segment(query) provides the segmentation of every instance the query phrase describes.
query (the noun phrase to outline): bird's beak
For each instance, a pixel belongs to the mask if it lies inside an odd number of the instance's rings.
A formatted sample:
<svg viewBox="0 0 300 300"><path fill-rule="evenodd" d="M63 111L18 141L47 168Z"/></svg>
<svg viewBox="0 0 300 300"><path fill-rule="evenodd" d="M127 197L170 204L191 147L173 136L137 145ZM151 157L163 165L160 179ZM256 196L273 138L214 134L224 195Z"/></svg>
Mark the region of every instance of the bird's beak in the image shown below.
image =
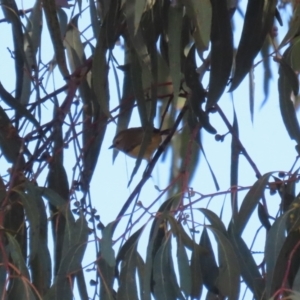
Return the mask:
<svg viewBox="0 0 300 300"><path fill-rule="evenodd" d="M107 149L111 149L116 148L114 147L116 146L112 145Z"/></svg>

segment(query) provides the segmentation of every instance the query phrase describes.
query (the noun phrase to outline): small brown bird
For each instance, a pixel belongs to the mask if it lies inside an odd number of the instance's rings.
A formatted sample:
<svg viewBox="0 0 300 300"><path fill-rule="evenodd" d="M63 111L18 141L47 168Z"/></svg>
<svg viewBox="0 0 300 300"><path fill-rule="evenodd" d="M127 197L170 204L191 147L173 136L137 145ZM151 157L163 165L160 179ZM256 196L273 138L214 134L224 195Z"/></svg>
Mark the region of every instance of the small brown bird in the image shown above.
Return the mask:
<svg viewBox="0 0 300 300"><path fill-rule="evenodd" d="M141 127L134 127L121 131L114 137L112 146L108 149L115 148L131 157L136 158L138 157L143 139L144 135L144 129ZM156 128L153 128L153 132L152 134L151 141L147 147L143 156L143 158L149 161L153 154L157 149L162 141L162 135L167 135L170 133L170 129L160 130Z"/></svg>

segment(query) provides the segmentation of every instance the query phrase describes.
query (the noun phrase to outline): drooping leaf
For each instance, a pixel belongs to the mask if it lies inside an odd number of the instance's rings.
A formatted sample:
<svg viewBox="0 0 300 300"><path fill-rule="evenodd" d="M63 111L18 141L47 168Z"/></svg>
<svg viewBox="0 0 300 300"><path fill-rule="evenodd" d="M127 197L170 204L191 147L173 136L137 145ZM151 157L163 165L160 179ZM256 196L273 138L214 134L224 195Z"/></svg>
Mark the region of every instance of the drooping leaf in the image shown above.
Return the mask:
<svg viewBox="0 0 300 300"><path fill-rule="evenodd" d="M181 237L177 237L177 254L179 275L180 283L180 287L186 297L188 297L191 293L191 271L189 261L186 250L182 241L181 242Z"/></svg>
<svg viewBox="0 0 300 300"><path fill-rule="evenodd" d="M58 63L59 69L64 79L68 77L69 73L67 68L65 55L64 50L63 42L62 39L62 35L57 15L57 9L56 11L55 1L45 1L47 2L43 3L43 7L50 35L54 49L57 65Z"/></svg>
<svg viewBox="0 0 300 300"><path fill-rule="evenodd" d="M229 14L226 1L211 0L212 8L211 42L211 64L209 84L209 89L207 97L206 110L212 107L219 100L223 93L228 82L231 70L233 57L233 38Z"/></svg>
<svg viewBox="0 0 300 300"><path fill-rule="evenodd" d="M271 227L270 221L269 220L269 216L267 211L265 207L259 201L258 206L258 211L257 209L258 215L259 221L260 221L262 226L268 231Z"/></svg>
<svg viewBox="0 0 300 300"><path fill-rule="evenodd" d="M203 282L206 288L215 295L219 295L219 291L216 286L217 280L219 273L219 269L217 265L213 250L209 236L206 227L204 227L200 240L200 245L208 249L208 253L200 255L200 266L202 274Z"/></svg>
<svg viewBox="0 0 300 300"><path fill-rule="evenodd" d="M109 266L109 265L106 260L101 257L103 256L100 256L97 266L98 266L100 274L101 274L100 279L100 299L107 300L114 300L115 298L115 293L113 289L113 285L115 272L115 267Z"/></svg>
<svg viewBox="0 0 300 300"><path fill-rule="evenodd" d="M286 237L282 246L279 254L277 259L270 285L271 287L269 291L272 296L282 285L284 278L288 279L288 283L291 287L295 278L300 265L299 254L300 256L300 248L296 246L299 242L300 236L299 231L291 231Z"/></svg>
<svg viewBox="0 0 300 300"><path fill-rule="evenodd" d="M73 297L71 280L68 277L75 273L82 268L81 264L85 250L87 245L89 228L88 230L87 222L84 217L80 216L75 222L70 220L66 223L65 230L63 246L62 256L58 271L53 284L47 293L45 297L46 300L59 299L72 299Z"/></svg>
<svg viewBox="0 0 300 300"><path fill-rule="evenodd" d="M232 245L228 238L224 234L218 230L212 227L208 226L208 227L213 233L217 241L219 253L219 265L220 263L219 271L219 275L217 280L216 285L221 295L228 297L228 300L233 300L237 299L239 294L240 288L240 270L239 265L235 262L237 262L237 257L235 253Z"/></svg>
<svg viewBox="0 0 300 300"><path fill-rule="evenodd" d="M271 28L275 14L276 4L277 0L273 0L265 2L258 0L248 1L241 38L238 48L235 61L235 70L230 89L231 92L236 89L249 71L253 63L253 61L260 50L268 33Z"/></svg>
<svg viewBox="0 0 300 300"><path fill-rule="evenodd" d="M140 229L130 236L119 252L117 258L117 266L120 260L121 264L120 281L119 288L117 292L117 299L138 299L138 294L136 280L136 272L139 264L143 263L142 259L137 251L137 244L141 234L143 232L144 226L140 228Z"/></svg>
<svg viewBox="0 0 300 300"><path fill-rule="evenodd" d="M23 117L32 123L36 128L40 128L40 124L39 123L35 118L28 110L24 105L23 105L15 98L9 93L8 93L0 81L0 96L3 101L10 107L14 109L15 109L16 113Z"/></svg>
<svg viewBox="0 0 300 300"><path fill-rule="evenodd" d="M174 7L170 6L168 13L168 40L169 38L168 47L168 57L170 70L170 74L172 79L174 101L173 105L176 106L178 96L180 87L181 75L181 59L182 55L181 50L181 36L177 33L182 31L183 10L183 6L179 5Z"/></svg>
<svg viewBox="0 0 300 300"><path fill-rule="evenodd" d="M16 4L15 0L1 0L1 7L7 21L12 24L12 35L14 46L15 73L16 78L15 97L19 101L22 92L23 76L23 70L25 66L24 39L24 35L22 29L22 24L18 12L18 8Z"/></svg>
<svg viewBox="0 0 300 300"><path fill-rule="evenodd" d="M199 80L199 75L196 71L195 44L194 44L189 51L188 55L185 62L184 70L185 80L187 85L191 91L187 99L189 107L189 111L192 116L193 124L190 123L189 125L193 125L191 129L192 131L197 125L206 129L210 133L215 134L216 132L215 128L209 123L209 118L207 113L203 111L201 106L205 101L206 93L203 86Z"/></svg>
<svg viewBox="0 0 300 300"><path fill-rule="evenodd" d="M38 228L39 228L38 236L31 237L30 242L30 256L33 257L30 261L31 268L32 280L34 285L41 295L45 294L49 288L51 283L51 277L52 273L51 266L51 260L50 253L48 247L48 224L47 215L45 209L45 205L39 191L35 185L30 182L26 181L26 188L30 201L30 205L29 210L32 206L36 206L36 209L32 209L34 213L37 209L37 215L35 218L39 220ZM37 250L35 257L32 253L34 253L35 247L38 247L38 252ZM36 242L38 245L33 244Z"/></svg>
<svg viewBox="0 0 300 300"><path fill-rule="evenodd" d="M279 255L283 245L286 237L285 234L286 227L286 223L289 213L287 212L275 220L268 232L265 245L265 253L266 271L268 275L266 282L266 294L267 298L271 297L271 285L272 285L275 268L277 261Z"/></svg>
<svg viewBox="0 0 300 300"><path fill-rule="evenodd" d="M293 17L291 21L287 32L285 36L282 40L278 48L280 49L281 48L291 41L298 33L299 35L300 21L300 6L297 2L296 7L293 13Z"/></svg>
<svg viewBox="0 0 300 300"><path fill-rule="evenodd" d="M72 74L79 66L81 66L82 65L84 60L85 60L84 49L83 45L80 39L80 33L78 29L78 19L79 15L77 14L76 16L72 18L71 22L68 24L64 40L64 46L66 47L67 51L67 55Z"/></svg>
<svg viewBox="0 0 300 300"><path fill-rule="evenodd" d="M233 112L234 116L233 120L233 124L232 126L234 135L232 135L231 146L231 154L230 175L230 187L234 187L238 186L238 178L239 162L240 146L237 141L237 138L239 138L239 128L235 109L233 106ZM231 196L231 203L232 211L234 216L237 214L238 210L238 193L233 191L232 189Z"/></svg>
<svg viewBox="0 0 300 300"><path fill-rule="evenodd" d="M22 144L22 143L17 131L13 125L12 125L10 120L8 116L1 106L0 107L0 145L1 151L6 160L11 163L15 163L19 158L22 165L25 163L24 157L19 155Z"/></svg>
<svg viewBox="0 0 300 300"><path fill-rule="evenodd" d="M298 93L299 85L298 80L294 72L286 61L286 57L290 56L289 55L290 49L289 47L285 52L282 59L280 61L279 74L278 83L279 99L280 109L283 121L291 139L297 140L295 141L300 145L300 133L299 124L297 119L295 110L293 104L291 100L291 94L294 89L294 93Z"/></svg>
<svg viewBox="0 0 300 300"><path fill-rule="evenodd" d="M189 17L192 21L195 27L194 33L193 34L198 51L202 52L208 49L209 42L210 38L211 27L212 11L211 2L208 0L201 1L193 0L185 0L184 2L186 6L187 13Z"/></svg>
<svg viewBox="0 0 300 300"><path fill-rule="evenodd" d="M31 197L29 197L26 193L15 191L18 192L19 196L22 201L25 211L26 216L29 223L29 236L30 246L29 244L30 250L30 260L32 260L36 255L39 248L39 235L40 227L39 212L36 201Z"/></svg>
<svg viewBox="0 0 300 300"><path fill-rule="evenodd" d="M102 258L105 260L110 267L114 267L116 264L115 258L115 254L112 245L112 238L114 222L113 222L109 224L102 230L102 237L100 241L100 250Z"/></svg>
<svg viewBox="0 0 300 300"><path fill-rule="evenodd" d="M156 299L161 300L184 299L180 291L178 284L177 284L171 252L171 239L169 235L161 245L155 255L153 262L153 294Z"/></svg>
<svg viewBox="0 0 300 300"><path fill-rule="evenodd" d="M194 299L200 299L201 297L203 286L203 281L202 274L200 266L200 260L201 254L199 250L199 247L194 247L192 251L191 262L190 261L191 275L191 298Z"/></svg>
<svg viewBox="0 0 300 300"><path fill-rule="evenodd" d="M239 211L235 218L234 219L234 225L235 231L237 235L241 235L244 229L256 206L263 195L264 191L266 187L270 176L271 176L272 172L270 172L265 174L255 182L244 198Z"/></svg>
<svg viewBox="0 0 300 300"><path fill-rule="evenodd" d="M238 260L238 264L240 269L241 275L247 286L252 292L255 295L256 299L266 299L265 292L265 281L260 273L256 262L253 257L253 255L246 244L243 239L234 232L234 228L231 223L228 230L228 237L233 247Z"/></svg>
<svg viewBox="0 0 300 300"><path fill-rule="evenodd" d="M226 235L226 230L225 226L219 217L212 211L208 209L202 208L200 209L199 209L205 216L209 221L214 228L217 229L225 235Z"/></svg>
<svg viewBox="0 0 300 300"><path fill-rule="evenodd" d="M32 70L37 71L37 62L36 55L39 48L41 44L42 22L42 13L41 0L37 0L34 5L32 12L29 17L27 23L26 30L24 36L24 50L27 63L30 68L23 70L24 74L23 76L22 93L20 98L20 102L24 105L28 104L31 92L31 88L32 78L30 75L29 70L34 69ZM37 94L39 89L36 88Z"/></svg>
<svg viewBox="0 0 300 300"><path fill-rule="evenodd" d="M106 57L107 47L106 42L105 31L105 27L101 27L98 38L93 59L92 72L92 88L96 97L96 99L99 104L99 106L104 115L110 118L109 105L108 79L108 65Z"/></svg>
<svg viewBox="0 0 300 300"><path fill-rule="evenodd" d="M14 264L22 276L23 276L28 279L29 279L29 272L25 263L24 258L19 245L15 238L11 235L12 234L7 233L6 234L8 241L8 250L12 258L12 260Z"/></svg>
<svg viewBox="0 0 300 300"><path fill-rule="evenodd" d="M299 56L300 46L300 36L298 36L294 38L292 42L290 56L291 66L294 71L299 72L300 72L300 60ZM298 95L299 91L299 82L298 84L298 89L294 88L293 89L295 95Z"/></svg>

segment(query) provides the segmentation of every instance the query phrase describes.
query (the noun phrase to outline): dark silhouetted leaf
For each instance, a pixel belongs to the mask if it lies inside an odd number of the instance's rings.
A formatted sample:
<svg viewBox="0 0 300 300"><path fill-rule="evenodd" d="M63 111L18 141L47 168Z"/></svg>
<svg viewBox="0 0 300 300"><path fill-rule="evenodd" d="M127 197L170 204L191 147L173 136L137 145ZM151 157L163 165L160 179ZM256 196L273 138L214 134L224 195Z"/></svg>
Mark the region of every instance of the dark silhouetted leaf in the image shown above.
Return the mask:
<svg viewBox="0 0 300 300"><path fill-rule="evenodd" d="M219 274L219 269L217 265L213 250L208 233L207 234L207 229L204 227L201 237L200 241L200 245L208 249L209 253L200 255L200 266L202 274L203 282L205 286L208 290L216 295L219 294L218 288L216 286L217 279Z"/></svg>
<svg viewBox="0 0 300 300"><path fill-rule="evenodd" d="M258 216L260 221L262 225L267 230L269 230L271 226L269 219L269 217L266 210L264 206L259 202L258 205Z"/></svg>
<svg viewBox="0 0 300 300"><path fill-rule="evenodd" d="M290 24L289 28L285 36L282 40L279 46L279 50L281 48L291 41L295 36L299 34L300 24L300 6L298 5L296 5L296 7L293 13L293 17Z"/></svg>
<svg viewBox="0 0 300 300"><path fill-rule="evenodd" d="M179 273L180 283L180 287L186 297L188 297L191 293L191 271L189 261L189 259L187 255L186 250L183 243L182 244L181 237L177 238L177 256L178 262L177 260Z"/></svg>
<svg viewBox="0 0 300 300"><path fill-rule="evenodd" d="M192 113L193 122L192 130L198 125L205 128L209 133L214 133L215 135L216 131L209 122L209 118L207 113L202 110L201 105L205 100L206 93L199 79L199 75L196 71L195 48L195 43L191 48L186 59L185 64L184 71L185 79L187 86L191 89L191 93L188 97L188 102L191 115Z"/></svg>
<svg viewBox="0 0 300 300"><path fill-rule="evenodd" d="M56 10L55 1L46 1L43 6L48 27L50 35L54 49L56 60L57 63L59 67L59 69L64 79L68 77L69 73L67 67L62 38L62 34L65 34L61 32Z"/></svg>
<svg viewBox="0 0 300 300"><path fill-rule="evenodd" d="M273 295L282 285L283 280L287 275L288 283L292 286L295 277L300 265L299 256L300 258L300 251L299 247L296 247L299 242L300 236L299 231L291 231L286 237L279 254L276 263L270 285L271 285L270 291L270 295ZM293 255L291 256L291 252Z"/></svg>
<svg viewBox="0 0 300 300"><path fill-rule="evenodd" d="M291 66L294 71L299 72L300 72L300 60L299 56L300 46L300 36L297 36L292 42L290 56ZM299 82L298 84L298 89L293 87L294 94L297 95L298 95L299 91ZM294 86L293 84L292 86Z"/></svg>
<svg viewBox="0 0 300 300"><path fill-rule="evenodd" d="M79 66L81 66L82 65L84 60L85 60L84 49L83 45L80 39L80 33L77 26L78 19L79 15L76 15L71 21L68 25L67 28L64 40L64 44L67 50L67 55L72 74Z"/></svg>
<svg viewBox="0 0 300 300"><path fill-rule="evenodd" d="M294 72L285 60L289 55L290 47L285 52L283 57L280 61L279 73L278 84L279 97L280 109L283 121L288 132L290 136L290 138L296 140L297 143L300 144L300 132L299 125L297 119L295 110L293 104L291 100L291 94L293 89L297 94L299 86L298 80Z"/></svg>
<svg viewBox="0 0 300 300"><path fill-rule="evenodd" d="M30 112L9 93L6 90L0 82L0 96L3 101L10 107L14 109L15 109L16 113L25 118L33 124L36 128L40 128L40 124Z"/></svg>
<svg viewBox="0 0 300 300"><path fill-rule="evenodd" d="M269 178L272 173L273 172L269 172L269 173L264 174L261 178L257 180L246 195L242 203L239 211L234 220L234 225L235 231L237 235L241 235L244 229L256 206L263 195L265 189L268 183Z"/></svg>
<svg viewBox="0 0 300 300"><path fill-rule="evenodd" d="M15 0L1 0L1 7L5 16L7 21L12 24L12 35L14 46L15 73L16 79L15 97L19 101L22 92L23 76L23 70L25 66L24 40L24 37L22 29L22 24L18 13L18 9ZM26 68L28 67L26 64Z"/></svg>
<svg viewBox="0 0 300 300"><path fill-rule="evenodd" d="M214 228L217 229L225 235L226 235L226 230L225 226L219 217L213 212L207 209L203 208L199 209L205 216L209 221Z"/></svg>
<svg viewBox="0 0 300 300"><path fill-rule="evenodd" d="M233 111L234 115L232 128L233 128L234 135L232 135L231 146L231 154L230 175L230 187L234 187L238 186L238 181L239 159L239 155L241 150L237 140L238 137L239 139L239 130L237 118L236 113L234 108L233 106ZM231 205L234 217L237 214L238 210L238 193L233 190L232 189L231 196Z"/></svg>
<svg viewBox="0 0 300 300"><path fill-rule="evenodd" d="M30 98L31 90L31 86L32 78L28 75L30 74L29 70L32 69L37 70L37 62L36 55L39 48L41 44L42 20L42 12L41 1L36 1L27 23L26 30L26 34L24 34L24 49L26 60L28 64L28 69L23 70L24 75L23 76L22 93L20 99L20 101L23 105L28 104Z"/></svg>
<svg viewBox="0 0 300 300"><path fill-rule="evenodd" d="M235 63L235 70L231 85L230 90L231 91L235 90L242 81L251 68L253 61L258 53L262 47L268 32L271 28L275 14L277 0L271 0L266 2L258 0L253 0L248 2L244 23L243 29L236 56Z"/></svg>
<svg viewBox="0 0 300 300"><path fill-rule="evenodd" d="M212 8L211 43L211 65L209 85L209 89L207 98L206 109L207 110L217 103L223 93L228 82L231 70L233 57L233 39L229 15L226 1L211 0Z"/></svg>
<svg viewBox="0 0 300 300"><path fill-rule="evenodd" d="M238 260L238 263L243 279L247 285L247 286L254 294L256 299L266 299L265 294L265 279L261 276L260 272L251 252L247 246L243 239L234 232L234 228L231 223L228 230L228 237L233 247Z"/></svg>
<svg viewBox="0 0 300 300"><path fill-rule="evenodd" d="M19 157L22 161L24 160L22 156L20 157L19 154L22 144L21 140L18 134L16 129L12 126L11 122L5 111L4 111L2 107L0 107L0 145L1 151L6 160L11 163L15 163Z"/></svg>
<svg viewBox="0 0 300 300"><path fill-rule="evenodd" d="M219 271L219 275L217 280L216 285L221 295L228 297L228 300L233 300L237 299L240 291L240 270L239 265L235 262L237 262L237 257L235 253L232 245L226 236L218 230L212 227L208 226L208 227L213 233L217 241L219 253L219 265L220 263Z"/></svg>
<svg viewBox="0 0 300 300"><path fill-rule="evenodd" d="M272 297L271 291L271 287L273 280L275 268L279 254L285 241L286 235L285 237L286 223L287 218L290 214L288 212L276 219L271 228L268 232L265 247L265 254L266 270L268 275L266 282L266 294L267 298Z"/></svg>
<svg viewBox="0 0 300 300"><path fill-rule="evenodd" d="M186 6L187 13L189 17L192 21L195 27L194 33L193 35L198 51L202 52L208 49L208 44L209 46L211 28L212 10L211 4L209 0L200 1L194 0L185 0L184 3Z"/></svg>
<svg viewBox="0 0 300 300"><path fill-rule="evenodd" d="M176 105L180 87L181 75L181 62L180 64L182 54L181 51L181 36L177 33L182 31L183 10L183 6L178 5L174 7L170 6L168 14L168 36L169 40L168 45L168 56L173 88L174 105Z"/></svg>
<svg viewBox="0 0 300 300"><path fill-rule="evenodd" d="M200 260L201 254L198 247L194 247L193 251L192 249L191 264L191 298L194 299L200 299L202 293L203 285L203 280L200 265Z"/></svg>
<svg viewBox="0 0 300 300"><path fill-rule="evenodd" d="M155 255L153 262L153 279L154 283L153 292L155 299L161 300L184 299L181 293L178 285L176 279L175 271L174 270L174 266L171 254L171 238L167 237L161 245Z"/></svg>

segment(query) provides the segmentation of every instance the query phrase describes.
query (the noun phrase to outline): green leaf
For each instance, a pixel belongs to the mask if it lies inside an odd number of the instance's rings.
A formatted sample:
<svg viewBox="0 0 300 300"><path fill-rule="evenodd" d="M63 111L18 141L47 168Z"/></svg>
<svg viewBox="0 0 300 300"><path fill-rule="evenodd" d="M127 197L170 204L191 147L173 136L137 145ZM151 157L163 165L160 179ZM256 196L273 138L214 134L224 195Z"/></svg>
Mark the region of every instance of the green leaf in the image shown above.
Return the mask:
<svg viewBox="0 0 300 300"><path fill-rule="evenodd" d="M210 133L216 134L216 131L209 122L209 118L207 113L202 110L201 104L205 102L206 91L204 90L203 86L199 80L199 75L196 71L195 44L194 44L189 51L188 55L185 62L184 70L185 80L187 85L191 90L187 99L189 107L189 111L191 115L193 122L190 123L191 130L194 130L197 125L206 129Z"/></svg>
<svg viewBox="0 0 300 300"><path fill-rule="evenodd" d="M93 59L92 72L92 88L95 95L100 108L103 113L106 117L110 117L109 104L108 80L108 65L106 57L107 48L106 46L105 27L102 26L100 30L97 42Z"/></svg>
<svg viewBox="0 0 300 300"><path fill-rule="evenodd" d="M19 101L9 93L8 93L0 81L0 96L3 101L10 107L14 109L15 109L16 113L23 117L32 123L38 129L40 128L40 124L39 123L35 118L28 110L27 108L22 105ZM22 71L23 73L23 68Z"/></svg>
<svg viewBox="0 0 300 300"><path fill-rule="evenodd" d="M211 0L212 8L211 42L211 64L209 84L209 89L207 98L206 109L207 110L217 103L223 93L228 82L229 76L230 76L233 58L233 38L229 14L226 1L222 0Z"/></svg>
<svg viewBox="0 0 300 300"><path fill-rule="evenodd" d="M201 297L203 286L203 280L201 271L200 262L201 252L199 251L199 247L195 247L192 251L191 262L191 267L190 265L191 271L191 298L194 299L200 299Z"/></svg>
<svg viewBox="0 0 300 300"><path fill-rule="evenodd" d="M271 0L266 2L259 0L253 0L248 2L242 33L238 48L235 61L235 70L230 89L230 93L237 88L251 68L253 63L253 61L261 49L263 45L265 39L268 33L271 28L275 14L277 0Z"/></svg>
<svg viewBox="0 0 300 300"><path fill-rule="evenodd" d="M40 228L39 211L37 206L36 199L22 192L20 192L16 190L23 204L25 211L26 216L29 223L29 231L30 257L30 261L35 257L39 248L39 234Z"/></svg>
<svg viewBox="0 0 300 300"><path fill-rule="evenodd" d="M300 5L298 4L295 9L293 13L293 17L289 25L288 30L285 36L282 40L278 48L279 49L286 45L287 44L298 34L299 34L300 22Z"/></svg>
<svg viewBox="0 0 300 300"><path fill-rule="evenodd" d="M300 59L299 55L300 51L300 36L297 36L292 42L290 53L291 66L294 71L299 72L300 72ZM298 95L299 91L299 82L298 85L298 90L293 89L295 95Z"/></svg>
<svg viewBox="0 0 300 300"><path fill-rule="evenodd" d="M276 264L278 257L286 238L286 233L285 235L287 217L289 216L289 211L284 214L276 219L269 231L268 230L265 246L265 256L266 270L268 275L266 282L266 294L267 298L271 297L271 286L275 269Z"/></svg>
<svg viewBox="0 0 300 300"><path fill-rule="evenodd" d="M238 299L239 294L240 290L240 270L239 265L235 262L237 262L237 257L231 244L227 237L223 233L216 229L212 227L208 226L208 227L213 233L217 241L219 253L219 265L220 263L219 272L219 276L216 285L223 296L227 296L229 300L234 300Z"/></svg>
<svg viewBox="0 0 300 300"><path fill-rule="evenodd" d="M6 234L8 241L8 250L15 266L18 270L22 276L23 276L27 279L29 279L29 272L28 270L21 251L19 243L16 240L13 236L8 233L6 233Z"/></svg>
<svg viewBox="0 0 300 300"><path fill-rule="evenodd" d="M83 45L80 39L80 33L78 29L78 20L79 14L76 15L76 16L72 18L71 22L68 24L64 40L64 47L65 45L67 51L67 55L72 74L79 67L83 64L84 60L85 60L84 49Z"/></svg>
<svg viewBox="0 0 300 300"><path fill-rule="evenodd" d="M217 265L215 257L209 236L206 227L204 227L201 237L200 241L200 245L205 248L208 249L209 253L200 255L200 266L202 274L203 280L203 282L205 286L208 290L216 295L219 294L218 288L216 286L217 279L219 274L219 269Z"/></svg>
<svg viewBox="0 0 300 300"><path fill-rule="evenodd" d="M106 226L102 231L102 237L100 241L100 249L102 258L105 260L110 267L114 267L116 265L115 254L112 245L112 236L113 232L114 222L112 222Z"/></svg>
<svg viewBox="0 0 300 300"><path fill-rule="evenodd" d="M251 216L256 206L263 195L265 189L268 183L268 182L270 175L274 172L265 173L262 177L257 180L248 192L245 197L241 205L240 209L238 213L234 219L234 225L235 231L237 235L241 235Z"/></svg>
<svg viewBox="0 0 300 300"><path fill-rule="evenodd" d="M233 187L238 186L238 178L239 162L240 146L237 141L239 137L239 128L235 109L233 106L233 122L232 129L233 127L234 136L232 133L231 148L231 154L230 175L230 186ZM237 214L238 208L238 193L233 191L231 193L231 205L234 217Z"/></svg>
<svg viewBox="0 0 300 300"><path fill-rule="evenodd" d="M276 263L275 267L271 281L270 295L273 295L277 290L281 288L283 281L285 277L289 265L288 281L287 283L291 286L293 282L299 268L300 264L300 259L299 261L300 254L300 250L297 246L299 242L300 238L299 231L291 231L286 237L279 254ZM291 257L291 252L293 254Z"/></svg>
<svg viewBox="0 0 300 300"><path fill-rule="evenodd" d="M27 63L32 69L37 70L37 62L36 55L39 48L41 44L42 20L42 13L41 0L37 0L29 17L27 23L26 30L24 36L24 50ZM31 91L31 85L32 77L30 76L30 72L29 67L27 70L23 70L24 74L23 76L22 93L20 99L20 103L24 104L28 104L29 102Z"/></svg>
<svg viewBox="0 0 300 300"><path fill-rule="evenodd" d="M63 42L61 37L63 33L61 32L60 25L58 20L56 8L55 1L47 1L43 3L43 7L48 27L50 35L54 49L56 61L59 67L59 69L63 77L63 78L67 78L69 74L66 63L66 61L64 49Z"/></svg>
<svg viewBox="0 0 300 300"><path fill-rule="evenodd" d="M81 216L74 222L66 222L63 246L62 257L56 277L52 286L48 292L45 297L46 300L59 299L73 299L72 285L68 277L74 273L82 268L81 264L86 247L87 246L89 230L85 218Z"/></svg>
<svg viewBox="0 0 300 300"><path fill-rule="evenodd" d="M137 251L137 244L140 237L144 229L144 226L137 231L132 235L128 239L119 252L117 258L117 266L121 260L121 269L119 281L119 288L117 294L117 299L138 299L138 294L136 280L136 276L137 270L139 271L140 281L140 287L142 290L143 284L143 270L144 264L143 260L140 255Z"/></svg>
<svg viewBox="0 0 300 300"><path fill-rule="evenodd" d="M183 3L185 4L186 10L189 17L192 21L195 27L195 30L193 35L197 46L198 51L202 52L208 49L210 38L211 29L212 11L212 6L210 1L208 0L196 1L198 0L185 0Z"/></svg>
<svg viewBox="0 0 300 300"><path fill-rule="evenodd" d="M12 26L12 35L14 46L14 54L16 83L15 94L18 104L19 102L22 91L23 77L23 72L25 64L24 41L24 37L22 29L22 23L20 19L17 6L15 0L1 0L1 7L3 11L4 15L6 19Z"/></svg>
<svg viewBox="0 0 300 300"><path fill-rule="evenodd" d="M265 299L265 280L260 273L260 272L251 252L244 241L240 236L235 233L231 223L228 230L228 237L233 247L238 260L238 264L240 268L241 274L247 286L252 292L256 300L257 299Z"/></svg>
<svg viewBox="0 0 300 300"><path fill-rule="evenodd" d="M87 245L88 239L89 229L85 217L81 215L75 222L68 221L66 224L65 231L63 249L63 258L59 270L59 275L72 273L76 271L81 268L81 261Z"/></svg>
<svg viewBox="0 0 300 300"><path fill-rule="evenodd" d="M221 220L215 213L210 210L204 208L200 208L202 209L199 209L205 216L209 221L214 228L217 229L225 235L226 235L226 230L225 226Z"/></svg>
<svg viewBox="0 0 300 300"><path fill-rule="evenodd" d="M170 70L170 74L172 79L174 101L173 105L176 106L177 101L180 88L181 80L182 77L181 72L181 37L178 33L182 31L183 10L183 6L179 5L177 6L170 6L168 12L168 36L169 40L168 47L168 54Z"/></svg>
<svg viewBox="0 0 300 300"><path fill-rule="evenodd" d="M283 121L291 139L295 139L298 144L300 144L300 132L299 125L294 107L294 106L291 100L291 94L293 89L297 94L298 90L298 80L294 72L285 60L289 55L290 47L285 52L282 59L280 61L279 74L278 83L279 99L280 109Z"/></svg>
<svg viewBox="0 0 300 300"><path fill-rule="evenodd" d="M8 116L1 106L0 107L0 145L1 151L4 157L7 161L11 163L15 163L19 158L21 163L21 164L25 163L23 156L19 156L22 144L21 139L18 134L16 129L12 125L10 120Z"/></svg>
<svg viewBox="0 0 300 300"><path fill-rule="evenodd" d="M115 267L109 266L106 260L101 257L103 256L100 256L97 266L98 266L100 274L101 274L100 279L100 299L103 300L115 300L115 293L113 289L113 285L115 274Z"/></svg>
<svg viewBox="0 0 300 300"><path fill-rule="evenodd" d="M177 260L179 273L180 283L180 287L181 289L184 293L187 298L191 293L191 271L189 263L189 259L187 255L186 250L182 241L180 237L178 237L177 240Z"/></svg>
<svg viewBox="0 0 300 300"><path fill-rule="evenodd" d="M132 300L138 299L138 294L136 280L137 259L138 253L136 250L136 247L131 247L131 249L130 250L126 252L125 256L121 264L121 268L119 282L119 288L117 294L117 299L125 299L123 300L130 299L134 299Z"/></svg>
<svg viewBox="0 0 300 300"><path fill-rule="evenodd" d="M156 254L153 261L153 277L154 283L153 294L155 299L162 300L184 299L181 293L177 283L171 253L171 239L169 235L161 245Z"/></svg>

